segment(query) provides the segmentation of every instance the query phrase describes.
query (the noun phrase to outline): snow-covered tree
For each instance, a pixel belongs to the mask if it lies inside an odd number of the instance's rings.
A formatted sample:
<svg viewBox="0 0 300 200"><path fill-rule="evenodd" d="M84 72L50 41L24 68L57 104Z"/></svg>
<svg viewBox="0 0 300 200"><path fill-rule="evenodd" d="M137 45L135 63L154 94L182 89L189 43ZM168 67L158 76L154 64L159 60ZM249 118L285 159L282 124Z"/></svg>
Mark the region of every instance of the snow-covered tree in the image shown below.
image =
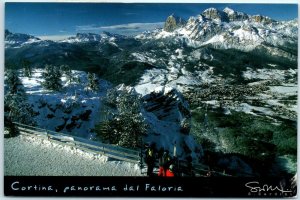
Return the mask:
<svg viewBox="0 0 300 200"><path fill-rule="evenodd" d="M61 73L65 75L67 81L69 82L73 82L75 79L75 77L74 77L72 72L69 66L67 65L61 65L60 67Z"/></svg>
<svg viewBox="0 0 300 200"><path fill-rule="evenodd" d="M33 77L32 76L32 69L31 64L28 60L24 59L23 61L22 59L22 65L24 72L24 76L28 77L29 78Z"/></svg>
<svg viewBox="0 0 300 200"><path fill-rule="evenodd" d="M45 70L42 74L43 79L44 77L44 82L42 82L42 86L47 89L56 91L60 90L62 86L61 79L62 74L59 68L60 67L50 65L46 65Z"/></svg>
<svg viewBox="0 0 300 200"><path fill-rule="evenodd" d="M87 76L88 80L87 87L88 89L94 91L98 91L99 89L99 80L96 74L94 73L92 73L88 72Z"/></svg>
<svg viewBox="0 0 300 200"><path fill-rule="evenodd" d="M29 125L34 125L35 123L33 119L34 112L31 106L28 102L26 93L25 92L24 87L21 81L18 76L18 73L15 71L7 71L5 75L5 94L4 99L5 123L5 127L11 129L13 124L10 122L17 122Z"/></svg>
<svg viewBox="0 0 300 200"><path fill-rule="evenodd" d="M119 90L113 89L108 91L107 95L104 101L107 107L105 120L96 127L96 131L101 138L111 143L117 144L121 146L127 147L134 148L140 147L143 135L147 132L147 126L141 113L142 108L141 105L141 101L138 95L125 90Z"/></svg>

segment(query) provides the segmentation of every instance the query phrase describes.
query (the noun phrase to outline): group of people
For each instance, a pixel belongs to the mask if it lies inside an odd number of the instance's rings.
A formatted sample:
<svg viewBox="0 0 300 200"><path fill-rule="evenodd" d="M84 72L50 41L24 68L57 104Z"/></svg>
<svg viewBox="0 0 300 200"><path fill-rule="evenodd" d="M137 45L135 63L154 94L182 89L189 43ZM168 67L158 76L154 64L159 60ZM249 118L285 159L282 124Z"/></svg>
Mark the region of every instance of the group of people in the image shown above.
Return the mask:
<svg viewBox="0 0 300 200"><path fill-rule="evenodd" d="M155 176L155 173L154 175L153 171L156 163L157 157L158 159L159 170L157 176L168 177L174 177L175 175L175 158L171 158L171 157L168 150L165 150L161 149L157 152L154 144L151 145L146 147L145 156L145 162L147 165L147 175L150 176Z"/></svg>

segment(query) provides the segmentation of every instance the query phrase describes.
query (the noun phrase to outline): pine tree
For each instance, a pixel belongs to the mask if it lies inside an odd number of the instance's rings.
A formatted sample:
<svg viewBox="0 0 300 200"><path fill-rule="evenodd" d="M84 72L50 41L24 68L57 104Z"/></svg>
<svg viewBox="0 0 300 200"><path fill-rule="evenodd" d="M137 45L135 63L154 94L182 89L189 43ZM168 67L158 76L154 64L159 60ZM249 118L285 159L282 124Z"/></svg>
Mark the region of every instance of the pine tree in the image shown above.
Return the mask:
<svg viewBox="0 0 300 200"><path fill-rule="evenodd" d="M147 131L147 125L144 120L141 114L141 101L138 95L129 92L125 90L119 90L113 89L108 92L106 98L104 99L105 105L111 109L110 112L106 110L106 115L105 120L96 127L96 131L99 136L103 139L111 143L117 144L124 147L136 148L141 146L142 137Z"/></svg>
<svg viewBox="0 0 300 200"><path fill-rule="evenodd" d="M73 82L75 79L75 77L73 77L73 74L69 66L67 65L61 65L60 67L61 73L65 75L67 82Z"/></svg>
<svg viewBox="0 0 300 200"><path fill-rule="evenodd" d="M60 90L62 86L61 79L62 74L59 68L55 66L50 65L46 65L45 70L42 74L43 79L44 77L44 83L43 81L42 86L46 89L47 89L51 90L56 91Z"/></svg>
<svg viewBox="0 0 300 200"><path fill-rule="evenodd" d="M24 59L23 61L22 59L22 65L24 72L24 76L28 77L29 78L33 77L32 76L32 71L31 64L28 60Z"/></svg>
<svg viewBox="0 0 300 200"><path fill-rule="evenodd" d="M29 125L34 125L35 123L33 119L34 112L31 106L28 102L26 93L25 92L24 87L16 71L7 71L6 75L5 76L5 94L4 98L5 126L8 128L13 128L9 126L12 125L12 121L21 123Z"/></svg>
<svg viewBox="0 0 300 200"><path fill-rule="evenodd" d="M87 88L93 91L98 91L99 89L99 81L96 74L94 73L89 73L89 71L87 75L88 81Z"/></svg>

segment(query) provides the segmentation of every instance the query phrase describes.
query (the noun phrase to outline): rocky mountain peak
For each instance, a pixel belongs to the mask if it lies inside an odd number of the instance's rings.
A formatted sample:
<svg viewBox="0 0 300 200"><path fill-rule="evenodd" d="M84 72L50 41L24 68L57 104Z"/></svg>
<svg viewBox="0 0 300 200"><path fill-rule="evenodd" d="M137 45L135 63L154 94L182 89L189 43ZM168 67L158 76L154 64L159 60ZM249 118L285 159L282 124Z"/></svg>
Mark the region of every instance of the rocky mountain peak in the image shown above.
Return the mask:
<svg viewBox="0 0 300 200"><path fill-rule="evenodd" d="M223 12L228 13L226 14L231 15L237 12L234 11L234 10L228 7L227 7L223 9Z"/></svg>
<svg viewBox="0 0 300 200"><path fill-rule="evenodd" d="M267 24L275 22L277 22L269 17L260 15L254 15L252 16L251 17L252 21L260 23L264 23Z"/></svg>
<svg viewBox="0 0 300 200"><path fill-rule="evenodd" d="M228 19L228 18L227 14L223 11L218 10L215 8L209 8L205 10L202 13L202 15L209 19L214 19L226 22L230 21Z"/></svg>
<svg viewBox="0 0 300 200"><path fill-rule="evenodd" d="M176 16L173 14L171 15L167 18L164 26L164 30L168 32L171 32L180 27L186 24L186 21L180 17Z"/></svg>
<svg viewBox="0 0 300 200"><path fill-rule="evenodd" d="M11 34L13 34L7 29L5 29L5 37L6 37Z"/></svg>
<svg viewBox="0 0 300 200"><path fill-rule="evenodd" d="M90 41L99 41L101 38L101 36L97 34L91 33L77 33L76 36L77 38Z"/></svg>
<svg viewBox="0 0 300 200"><path fill-rule="evenodd" d="M20 45L26 44L34 42L41 41L41 39L31 35L20 33L13 33L6 29L5 32L5 47L14 47Z"/></svg>
<svg viewBox="0 0 300 200"><path fill-rule="evenodd" d="M225 12L227 14L229 21L243 21L249 19L249 16L246 14L242 12L238 12L233 10L233 9L227 7L222 11Z"/></svg>
<svg viewBox="0 0 300 200"><path fill-rule="evenodd" d="M101 36L99 34L91 33L77 33L76 36L69 37L68 39L62 41L67 42L92 42L99 41L101 40Z"/></svg>

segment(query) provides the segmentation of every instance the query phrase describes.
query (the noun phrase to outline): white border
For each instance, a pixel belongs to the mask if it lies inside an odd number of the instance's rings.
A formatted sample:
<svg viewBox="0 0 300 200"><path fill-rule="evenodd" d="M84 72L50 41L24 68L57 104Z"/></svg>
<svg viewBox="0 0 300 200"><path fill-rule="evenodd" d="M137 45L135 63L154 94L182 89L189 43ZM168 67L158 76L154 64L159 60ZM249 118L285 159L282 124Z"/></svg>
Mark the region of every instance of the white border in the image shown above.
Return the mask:
<svg viewBox="0 0 300 200"><path fill-rule="evenodd" d="M258 4L262 3L267 4L296 4L299 2L296 0L245 0L195 0L185 0L187 1L179 0L24 0L4 0L4 2L46 2L59 3L63 2L76 3L98 3L102 2L113 3L239 3L250 4L248 3L254 4Z"/></svg>
<svg viewBox="0 0 300 200"><path fill-rule="evenodd" d="M300 80L299 70L300 56L300 44L299 37L300 39L299 26L299 17L300 5L297 0L185 0L187 1L179 0L85 0L87 1L81 0L25 0L0 0L0 92L0 133L4 133L4 79L4 26L5 18L4 20L5 12L5 2L39 2L43 3L45 2L60 3L64 2L71 3L216 3L228 3L251 4L298 4L298 85ZM3 140L4 134L0 140L0 158L1 164L0 177L1 175L0 184L0 199L11 199L9 200L17 199L21 199L30 200L34 198L30 197L8 197L4 196L4 151ZM298 116L298 125L297 130L298 142L300 137L299 135L300 121ZM299 172L299 155L300 151L298 146L297 151L298 149L297 166ZM298 114L300 109L299 106L299 102L300 95L298 89ZM72 199L72 197L65 198L61 198L55 197L55 199ZM33 199L43 199L47 197L36 197ZM117 199L115 198L106 198L96 197L103 199ZM89 198L75 198L78 199L91 199ZM160 199L158 198L146 198L149 199ZM121 198L124 199L133 199L131 198ZM299 196L299 189L298 191L298 198ZM166 199L172 199L170 198L163 198ZM296 183L299 183L298 179ZM141 199L140 197L135 199ZM200 199L206 199L205 197ZM296 199L296 197L291 199ZM246 197L242 199L247 199Z"/></svg>

